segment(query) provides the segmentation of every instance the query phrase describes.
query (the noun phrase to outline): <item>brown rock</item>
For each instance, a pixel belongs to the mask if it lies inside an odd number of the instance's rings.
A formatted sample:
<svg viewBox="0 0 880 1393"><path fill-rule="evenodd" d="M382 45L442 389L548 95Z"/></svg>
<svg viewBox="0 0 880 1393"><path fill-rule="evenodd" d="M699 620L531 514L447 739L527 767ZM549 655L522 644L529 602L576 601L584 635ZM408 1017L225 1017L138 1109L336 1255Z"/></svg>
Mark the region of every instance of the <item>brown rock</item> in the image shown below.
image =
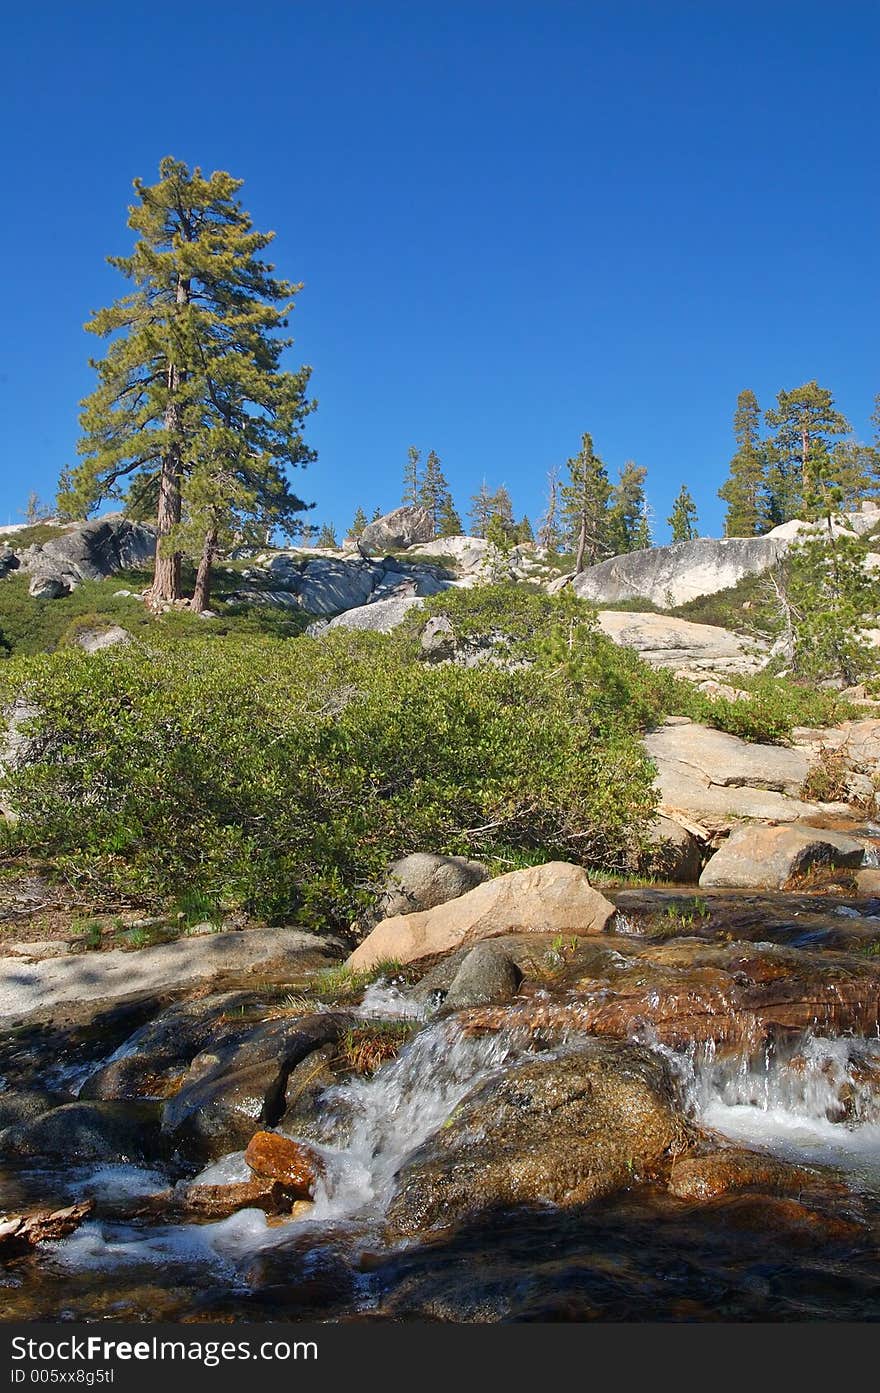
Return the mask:
<svg viewBox="0 0 880 1393"><path fill-rule="evenodd" d="M814 867L859 867L864 857L864 845L854 838L840 833L798 824L776 827L746 826L736 829L704 868L699 883L704 887L783 889L794 878Z"/></svg>
<svg viewBox="0 0 880 1393"><path fill-rule="evenodd" d="M675 1161L670 1174L669 1191L679 1199L704 1202L731 1191L759 1190L766 1193L799 1195L804 1189L822 1184L822 1178L812 1171L763 1154L736 1148L720 1149L704 1156L688 1156Z"/></svg>
<svg viewBox="0 0 880 1393"><path fill-rule="evenodd" d="M297 1199L312 1199L316 1180L322 1169L320 1158L310 1148L277 1133L265 1130L256 1132L250 1141L245 1152L245 1160L256 1175L279 1181Z"/></svg>
<svg viewBox="0 0 880 1393"><path fill-rule="evenodd" d="M389 1235L395 1239L453 1225L483 1210L549 1201L563 1207L585 1204L629 1185L685 1144L687 1133L666 1063L654 1052L620 1042L590 1040L576 1054L528 1063L477 1087L456 1109L443 1127L406 1161L388 1213Z"/></svg>
<svg viewBox="0 0 880 1393"><path fill-rule="evenodd" d="M21 1214L0 1217L0 1258L18 1257L43 1242L54 1241L66 1237L78 1227L92 1210L94 1201L88 1200L55 1210L48 1208L37 1209Z"/></svg>
<svg viewBox="0 0 880 1393"><path fill-rule="evenodd" d="M229 1184L177 1186L173 1194L172 1205L175 1210L197 1217L223 1218L243 1208L258 1208L271 1215L290 1213L295 1197L292 1191L276 1180L260 1177L255 1177L248 1181Z"/></svg>
<svg viewBox="0 0 880 1393"><path fill-rule="evenodd" d="M567 862L552 862L499 876L446 903L426 911L392 917L379 923L348 959L349 966L363 970L385 959L407 962L469 946L481 940L512 933L564 933L576 935L602 934L616 913L613 905L590 885L586 871Z"/></svg>
<svg viewBox="0 0 880 1393"><path fill-rule="evenodd" d="M880 868L872 867L866 867L858 870L855 876L858 893L874 897L880 896Z"/></svg>

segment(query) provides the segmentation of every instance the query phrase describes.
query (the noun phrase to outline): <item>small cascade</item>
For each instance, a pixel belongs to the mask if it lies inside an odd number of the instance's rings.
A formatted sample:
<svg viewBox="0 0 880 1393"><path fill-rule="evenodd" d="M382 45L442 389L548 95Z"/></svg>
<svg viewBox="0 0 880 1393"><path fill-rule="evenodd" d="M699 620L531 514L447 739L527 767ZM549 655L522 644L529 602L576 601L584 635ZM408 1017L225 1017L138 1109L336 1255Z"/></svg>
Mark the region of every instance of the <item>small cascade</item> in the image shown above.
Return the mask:
<svg viewBox="0 0 880 1393"><path fill-rule="evenodd" d="M402 1162L444 1123L464 1097L477 1085L511 1063L531 1053L528 1034L521 1030L509 1030L479 1037L466 1035L453 1019L437 1022L420 1032L393 1062L386 1065L373 1078L353 1079L330 1089L323 1095L321 1129L318 1139L327 1170L316 1192L312 1219L323 1220L382 1213L393 1187L393 1179Z"/></svg>
<svg viewBox="0 0 880 1393"><path fill-rule="evenodd" d="M401 1019L423 1020L428 1013L426 1004L415 1000L405 994L393 982L389 983L383 978L371 983L364 992L361 1004L353 1009L352 1014L363 1018L384 1020Z"/></svg>
<svg viewBox="0 0 880 1393"><path fill-rule="evenodd" d="M847 1037L827 1038L808 1034L795 1044L769 1046L758 1053L719 1053L713 1043L694 1045L684 1053L657 1046L674 1068L690 1113L700 1125L744 1144L761 1146L787 1159L836 1166L850 1172L855 1182L874 1188L880 1186L880 1041Z"/></svg>

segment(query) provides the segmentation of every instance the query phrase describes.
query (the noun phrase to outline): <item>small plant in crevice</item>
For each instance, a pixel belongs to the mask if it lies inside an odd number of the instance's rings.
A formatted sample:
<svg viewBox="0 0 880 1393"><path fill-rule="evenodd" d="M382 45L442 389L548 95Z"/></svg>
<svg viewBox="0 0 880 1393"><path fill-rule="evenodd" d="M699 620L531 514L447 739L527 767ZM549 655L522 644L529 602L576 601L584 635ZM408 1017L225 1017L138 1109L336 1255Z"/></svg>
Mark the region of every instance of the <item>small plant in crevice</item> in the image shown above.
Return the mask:
<svg viewBox="0 0 880 1393"><path fill-rule="evenodd" d="M413 1021L372 1021L349 1028L340 1040L340 1052L344 1065L357 1074L368 1075L373 1073L383 1064L396 1056L417 1027Z"/></svg>

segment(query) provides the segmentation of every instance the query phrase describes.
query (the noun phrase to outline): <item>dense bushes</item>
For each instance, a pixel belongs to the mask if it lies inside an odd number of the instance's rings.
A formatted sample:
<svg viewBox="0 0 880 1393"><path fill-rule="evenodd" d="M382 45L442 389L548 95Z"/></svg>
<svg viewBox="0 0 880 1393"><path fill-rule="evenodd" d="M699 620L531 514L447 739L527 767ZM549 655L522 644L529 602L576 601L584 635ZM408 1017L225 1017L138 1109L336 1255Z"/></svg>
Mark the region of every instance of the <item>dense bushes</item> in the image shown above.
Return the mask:
<svg viewBox="0 0 880 1393"><path fill-rule="evenodd" d="M232 633L220 638L213 623L179 642L160 624L139 632L135 643L89 655L71 648L0 664L0 701L7 709L17 698L38 711L23 730L31 740L28 759L7 774L3 795L21 816L14 838L19 849L48 856L72 883L146 902L189 895L311 925L346 924L371 898L389 860L423 848L481 856L499 869L556 856L607 869L623 868L655 803L653 771L639 740L641 730L669 713L687 714L755 738L782 738L795 722L828 719L833 698L776 683L756 684L752 702L713 702L665 672L656 672L596 631L591 610L576 599L490 586L436 596L428 608L449 614L457 634L494 659L471 666L425 662L418 643L423 616L391 636L343 631L293 641Z"/></svg>
<svg viewBox="0 0 880 1393"><path fill-rule="evenodd" d="M3 665L4 704L17 695L38 705L31 759L8 777L5 797L20 812L19 845L52 857L69 879L147 899L192 889L266 913L311 923L344 922L360 909L391 857L416 848L465 852L497 859L560 856L608 866L621 863L633 832L652 809L651 768L641 749L627 692L639 665L597 636L591 671L566 677L542 661L530 669L430 667L414 659L408 639L340 632L319 640L203 639L177 645L162 638L90 655L71 650Z"/></svg>

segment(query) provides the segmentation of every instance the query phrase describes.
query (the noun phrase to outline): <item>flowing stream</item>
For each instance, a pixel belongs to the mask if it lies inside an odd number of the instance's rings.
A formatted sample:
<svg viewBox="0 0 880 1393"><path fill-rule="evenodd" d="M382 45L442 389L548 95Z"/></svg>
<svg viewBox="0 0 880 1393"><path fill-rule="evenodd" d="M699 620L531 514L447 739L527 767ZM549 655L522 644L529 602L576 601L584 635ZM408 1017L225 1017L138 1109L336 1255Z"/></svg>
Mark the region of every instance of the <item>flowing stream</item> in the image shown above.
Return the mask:
<svg viewBox="0 0 880 1393"><path fill-rule="evenodd" d="M257 1319L345 1316L360 1310L387 1316L469 1319L561 1318L571 1308L579 1318L714 1318L721 1309L742 1320L822 1314L856 1318L877 1307L880 1273L873 1258L805 1255L764 1231L734 1232L721 1209L685 1207L648 1188L620 1194L584 1213L524 1208L433 1245L387 1248L382 1224L404 1163L445 1124L475 1087L534 1057L577 1047L577 1034L537 1042L513 1011L507 1027L469 1034L456 1016L439 1019L398 985L381 982L370 986L353 1012L359 1022L410 1022L413 1033L398 1055L370 1077L347 1076L324 1090L307 1129L282 1123L277 1130L314 1148L323 1164L308 1217L281 1223L250 1207L216 1221L172 1222L114 1215L114 1204L160 1193L182 1176L202 1185L228 1185L251 1178L242 1151L233 1151L194 1174L173 1164L22 1165L19 1172L0 1171L0 1181L64 1201L93 1196L101 1209L68 1238L46 1245L0 1281L11 1313L33 1319L98 1318L116 1314L152 1319L196 1313ZM757 1050L720 1048L710 1041L675 1050L641 1027L637 1037L669 1061L684 1112L697 1126L729 1142L830 1171L863 1207L866 1241L876 1249L880 1232L880 1039L875 1035L786 1033ZM96 1062L47 1061L47 1077L56 1082L66 1067L70 1092L101 1062L125 1060L137 1049L137 1030ZM633 971L626 944L637 941L638 918L629 914L604 952L606 966L623 976ZM832 945L854 911L829 905L823 923ZM567 997L551 990L537 995L558 1007ZM842 1281L848 1294L837 1301L829 1293ZM467 1298L459 1274L470 1272Z"/></svg>

